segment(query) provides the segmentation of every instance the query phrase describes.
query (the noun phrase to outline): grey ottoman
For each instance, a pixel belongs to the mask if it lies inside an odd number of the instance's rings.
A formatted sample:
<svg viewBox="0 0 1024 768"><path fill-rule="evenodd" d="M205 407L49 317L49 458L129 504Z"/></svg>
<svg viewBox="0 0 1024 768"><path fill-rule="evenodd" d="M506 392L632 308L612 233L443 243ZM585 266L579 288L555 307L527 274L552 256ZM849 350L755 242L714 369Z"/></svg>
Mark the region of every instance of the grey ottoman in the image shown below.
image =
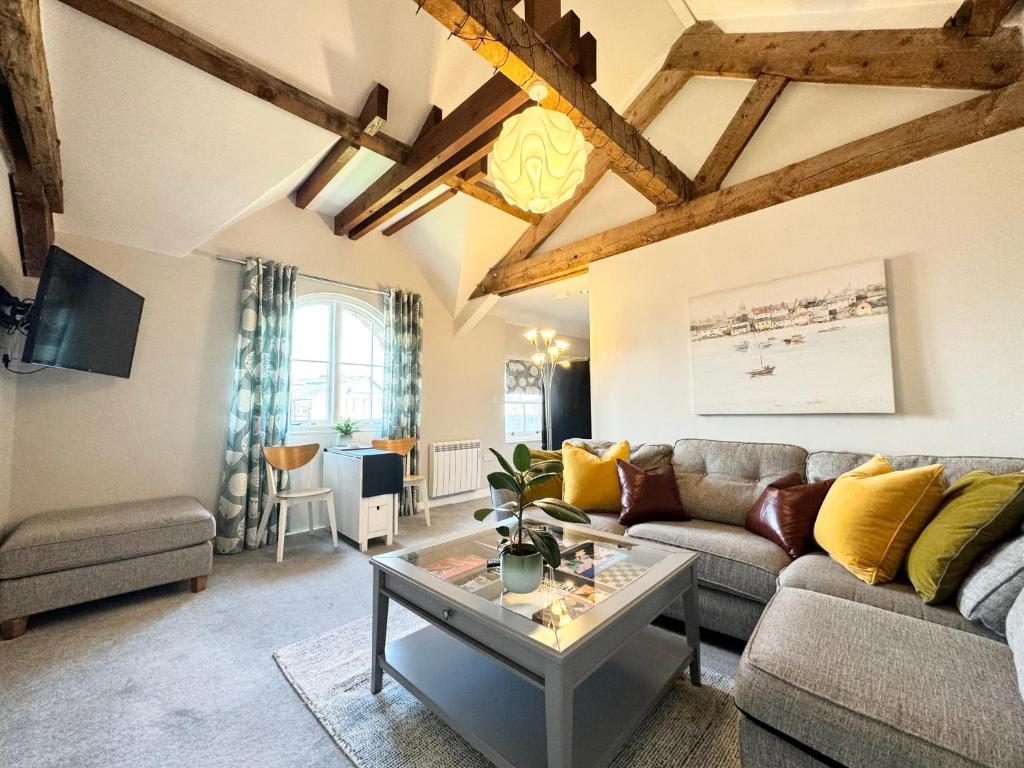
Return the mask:
<svg viewBox="0 0 1024 768"><path fill-rule="evenodd" d="M37 514L20 522L0 545L0 639L10 640L26 632L28 616L44 611L171 582L189 579L193 593L203 590L212 567L212 541L216 527L211 513L192 497L173 497Z"/></svg>

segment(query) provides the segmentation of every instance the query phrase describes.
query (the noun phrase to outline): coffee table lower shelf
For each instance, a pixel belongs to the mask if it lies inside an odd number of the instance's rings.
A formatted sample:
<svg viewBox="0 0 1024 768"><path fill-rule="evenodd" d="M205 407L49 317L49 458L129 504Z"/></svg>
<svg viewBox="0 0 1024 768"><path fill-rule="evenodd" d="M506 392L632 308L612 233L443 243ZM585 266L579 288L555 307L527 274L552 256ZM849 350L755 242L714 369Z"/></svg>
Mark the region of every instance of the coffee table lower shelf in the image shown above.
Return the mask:
<svg viewBox="0 0 1024 768"><path fill-rule="evenodd" d="M490 760L502 768L542 768L547 765L544 692L498 662L432 625L387 644L380 666L432 710ZM573 764L577 768L606 766L689 664L692 654L685 637L650 625L636 634L577 687L574 698Z"/></svg>

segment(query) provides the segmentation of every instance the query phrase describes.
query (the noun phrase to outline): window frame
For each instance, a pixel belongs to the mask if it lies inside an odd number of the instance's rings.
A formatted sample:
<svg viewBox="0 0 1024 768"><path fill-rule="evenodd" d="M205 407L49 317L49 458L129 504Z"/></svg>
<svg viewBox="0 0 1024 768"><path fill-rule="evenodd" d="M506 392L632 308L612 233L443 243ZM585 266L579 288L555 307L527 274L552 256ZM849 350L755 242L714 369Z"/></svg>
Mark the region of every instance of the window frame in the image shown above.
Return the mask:
<svg viewBox="0 0 1024 768"><path fill-rule="evenodd" d="M372 390L374 375L377 369L383 374L387 366L383 357L384 312L364 301L343 293L317 292L296 297L293 311L298 311L301 307L325 303L329 307L330 331L328 354L328 415L326 421L313 421L295 422L291 417L291 397L294 391L290 386L289 401L289 433L302 434L331 432L343 416L337 412L341 399L341 383L340 368L345 365L365 366L369 368L371 387L371 415L373 407L373 394ZM364 317L370 321L371 335L379 331L382 337L380 362L376 360L372 338L370 345L370 364L346 361L339 347L342 336L342 320L346 310L353 314ZM359 432L380 434L383 420L383 402L381 402L381 417L361 420ZM289 373L291 377L291 366L296 357L289 355Z"/></svg>

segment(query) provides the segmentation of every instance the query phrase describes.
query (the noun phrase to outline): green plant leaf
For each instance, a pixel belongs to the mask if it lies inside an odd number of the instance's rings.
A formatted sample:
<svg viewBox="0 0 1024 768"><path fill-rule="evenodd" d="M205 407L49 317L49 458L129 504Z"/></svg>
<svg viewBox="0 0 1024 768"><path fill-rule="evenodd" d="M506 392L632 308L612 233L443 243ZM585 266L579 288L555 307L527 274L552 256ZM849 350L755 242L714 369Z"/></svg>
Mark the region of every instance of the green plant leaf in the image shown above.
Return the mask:
<svg viewBox="0 0 1024 768"><path fill-rule="evenodd" d="M496 530L504 539L508 539L511 536L509 528L506 526L497 526Z"/></svg>
<svg viewBox="0 0 1024 768"><path fill-rule="evenodd" d="M515 471L511 464L494 448L488 449L493 453L503 470L510 475L514 475Z"/></svg>
<svg viewBox="0 0 1024 768"><path fill-rule="evenodd" d="M590 519L583 511L572 505L559 499L547 498L531 502L552 517L563 522L583 524L590 524Z"/></svg>
<svg viewBox="0 0 1024 768"><path fill-rule="evenodd" d="M531 528L526 528L527 533L542 555L543 559L553 568L557 568L561 562L561 556L557 541L549 531L543 530L535 530Z"/></svg>
<svg viewBox="0 0 1024 768"><path fill-rule="evenodd" d="M531 478L527 483L528 487L539 485L554 478L558 478L559 475L552 473L542 473Z"/></svg>
<svg viewBox="0 0 1024 768"><path fill-rule="evenodd" d="M493 472L487 475L488 482L491 486L497 489L503 489L511 491L517 494L521 494L523 490L517 478L512 475L501 472Z"/></svg>
<svg viewBox="0 0 1024 768"><path fill-rule="evenodd" d="M481 508L476 510L473 514L474 518L478 521L482 521L486 519L494 510L490 508Z"/></svg>
<svg viewBox="0 0 1024 768"><path fill-rule="evenodd" d="M524 444L519 443L515 448L513 454L513 461L515 468L521 472L525 472L530 468L531 462L531 458L529 448Z"/></svg>

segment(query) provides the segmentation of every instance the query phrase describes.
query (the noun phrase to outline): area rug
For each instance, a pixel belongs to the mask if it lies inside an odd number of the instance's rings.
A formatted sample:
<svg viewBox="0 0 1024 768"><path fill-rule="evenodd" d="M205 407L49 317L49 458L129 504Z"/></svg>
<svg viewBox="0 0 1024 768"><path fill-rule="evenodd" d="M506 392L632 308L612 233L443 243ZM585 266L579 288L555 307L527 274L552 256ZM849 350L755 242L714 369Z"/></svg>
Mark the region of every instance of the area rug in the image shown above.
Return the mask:
<svg viewBox="0 0 1024 768"><path fill-rule="evenodd" d="M287 646L274 653L274 658L288 681L344 753L360 768L486 768L492 764L415 698L385 673L383 691L376 696L369 693L371 618L367 616L318 636ZM738 739L738 716L732 699L733 679L713 671L703 670L703 687L697 688L681 677L612 763L613 768L736 768L740 766ZM388 634L391 641L425 626L422 620L397 606L392 606Z"/></svg>

